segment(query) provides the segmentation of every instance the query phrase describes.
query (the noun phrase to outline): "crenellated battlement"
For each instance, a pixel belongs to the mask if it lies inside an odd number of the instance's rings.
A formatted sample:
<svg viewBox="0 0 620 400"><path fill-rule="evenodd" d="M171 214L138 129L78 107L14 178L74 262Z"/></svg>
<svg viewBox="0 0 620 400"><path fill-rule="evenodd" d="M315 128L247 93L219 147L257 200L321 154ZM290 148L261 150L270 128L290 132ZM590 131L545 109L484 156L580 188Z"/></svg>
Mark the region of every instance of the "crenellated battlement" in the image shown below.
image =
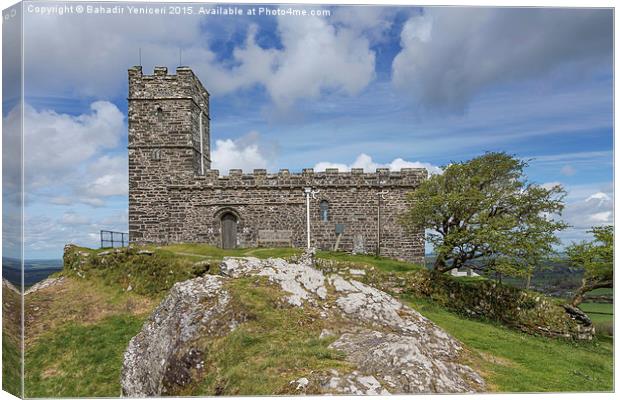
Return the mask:
<svg viewBox="0 0 620 400"><path fill-rule="evenodd" d="M129 87L129 95L128 100L173 100L190 99L199 107L208 114L210 94L190 68L185 66L180 66L176 68L176 74L168 74L168 67L160 66L155 66L153 74L149 75L143 73L142 66L135 66L128 69Z"/></svg>
<svg viewBox="0 0 620 400"><path fill-rule="evenodd" d="M245 173L240 169L232 169L228 171L228 175L220 175L220 171L216 169L206 170L204 176L195 176L193 182L171 185L177 187L181 186L197 188L212 187L228 188L233 187L298 187L315 186L360 187L397 186L414 187L427 178L427 170L423 168L403 168L399 171L391 171L386 168L379 168L374 172L365 172L360 168L355 168L350 171L341 172L337 169L328 168L324 171L316 172L311 168L306 168L300 173L293 173L286 169L281 169L276 173L269 173L264 169L254 169L252 173Z"/></svg>

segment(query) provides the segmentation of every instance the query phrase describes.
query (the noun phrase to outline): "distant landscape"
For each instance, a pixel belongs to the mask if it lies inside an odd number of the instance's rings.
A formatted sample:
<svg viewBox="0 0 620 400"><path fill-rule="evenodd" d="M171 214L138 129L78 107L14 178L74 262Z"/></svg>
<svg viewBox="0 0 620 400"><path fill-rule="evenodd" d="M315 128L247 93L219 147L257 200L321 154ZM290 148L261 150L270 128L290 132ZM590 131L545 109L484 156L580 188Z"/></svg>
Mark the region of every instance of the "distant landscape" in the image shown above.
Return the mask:
<svg viewBox="0 0 620 400"><path fill-rule="evenodd" d="M26 260L24 267L24 283L26 287L32 286L36 283L45 279L53 273L61 270L63 263L62 259L47 259L43 260ZM7 257L2 257L2 277L16 286L21 285L21 264L19 259Z"/></svg>

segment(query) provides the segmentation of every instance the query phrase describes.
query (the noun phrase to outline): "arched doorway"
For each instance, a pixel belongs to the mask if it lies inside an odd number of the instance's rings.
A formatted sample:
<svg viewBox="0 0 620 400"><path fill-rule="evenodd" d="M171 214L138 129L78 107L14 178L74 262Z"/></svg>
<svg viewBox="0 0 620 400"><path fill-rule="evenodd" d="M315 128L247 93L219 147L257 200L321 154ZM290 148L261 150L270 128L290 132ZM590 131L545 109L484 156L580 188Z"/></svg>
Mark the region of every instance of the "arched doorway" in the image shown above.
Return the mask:
<svg viewBox="0 0 620 400"><path fill-rule="evenodd" d="M223 249L231 249L236 248L237 244L237 219L235 215L230 212L225 212L221 217L221 224L222 246Z"/></svg>

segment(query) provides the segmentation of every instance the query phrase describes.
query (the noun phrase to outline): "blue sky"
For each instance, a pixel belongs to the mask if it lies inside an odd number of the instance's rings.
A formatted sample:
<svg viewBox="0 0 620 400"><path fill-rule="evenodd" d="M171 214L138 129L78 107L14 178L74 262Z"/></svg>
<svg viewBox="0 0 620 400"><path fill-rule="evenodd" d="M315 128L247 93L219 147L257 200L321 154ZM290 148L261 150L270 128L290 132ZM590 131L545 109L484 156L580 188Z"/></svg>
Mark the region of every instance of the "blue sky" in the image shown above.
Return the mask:
<svg viewBox="0 0 620 400"><path fill-rule="evenodd" d="M585 238L589 226L613 222L613 169L612 14L610 10L377 7L329 7L330 17L279 17L43 15L25 12L26 111L26 258L55 258L61 256L63 244L70 242L96 247L99 229L127 230L126 114L127 68L137 63L140 47L144 71L149 74L154 65L167 65L172 72L178 64L179 48L183 48L183 63L192 67L211 93L211 143L215 167L225 173L227 169L325 168L425 166L432 171L451 162L465 160L490 151L504 151L531 161L527 173L531 181L546 185L560 183L568 190L565 218L573 227L560 235L566 243ZM5 127L17 121L9 106L3 109Z"/></svg>

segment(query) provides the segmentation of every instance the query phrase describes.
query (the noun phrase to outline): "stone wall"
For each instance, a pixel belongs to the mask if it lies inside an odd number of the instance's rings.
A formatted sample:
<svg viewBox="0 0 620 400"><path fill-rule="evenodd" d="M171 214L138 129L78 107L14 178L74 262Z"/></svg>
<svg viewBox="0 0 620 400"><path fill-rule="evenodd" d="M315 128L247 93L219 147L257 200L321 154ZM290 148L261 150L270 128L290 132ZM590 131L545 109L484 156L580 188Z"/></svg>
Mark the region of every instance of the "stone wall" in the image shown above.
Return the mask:
<svg viewBox="0 0 620 400"><path fill-rule="evenodd" d="M172 183L191 180L201 172L201 162L206 170L210 167L209 144L209 94L189 68L179 67L176 75L168 75L166 68L156 66L154 75L143 75L141 67L133 67L129 71L128 128L129 182L129 232L131 241L160 243L167 241L168 201L167 186ZM200 115L202 111L202 133L200 129ZM202 154L200 144L202 135Z"/></svg>
<svg viewBox="0 0 620 400"><path fill-rule="evenodd" d="M336 242L336 224L345 224L339 243L339 250L376 254L377 246L379 192L386 192L381 199L381 255L422 263L424 255L424 232L406 233L398 222L398 217L407 207L406 194L416 188L427 175L426 169L403 169L397 172L379 168L375 173L365 173L359 168L346 173L331 169L321 173L306 168L301 174L282 170L276 174L269 174L264 170L255 170L250 175L238 170L231 170L227 176L221 176L219 171L210 169L209 142L209 94L189 68L179 67L176 75L168 75L166 68L156 67L154 75L143 75L140 66L129 69L129 233L131 243L199 242L222 246L222 217L229 212L236 220L236 247L306 246L306 210L304 188L309 187L320 192L311 201L311 245L321 249L333 249ZM319 208L321 200L329 203L329 215L327 221L322 220Z"/></svg>
<svg viewBox="0 0 620 400"><path fill-rule="evenodd" d="M169 201L169 242L202 242L221 246L221 233L220 220L223 213L230 212L238 218L238 247L289 245L296 247L306 247L306 204L304 188L311 187L318 192L310 203L311 227L311 245L320 249L332 250L336 240L335 224L344 224L344 230L339 245L340 250L375 253L377 248L378 192L385 192L381 208L381 255L418 262L422 262L424 254L424 236L422 231L415 234L406 233L398 222L398 217L407 207L406 194L414 189L427 175L424 169L404 169L399 172L380 170L376 173L366 173L358 169L348 174L332 171L316 173L307 168L302 174L292 174L285 170L277 174L268 174L263 170L257 170L252 175L233 170L228 176L219 176L219 171L210 170L205 177L196 177L192 184L172 185L168 187ZM322 221L319 205L324 199L329 204L327 221ZM259 242L259 233L268 229L277 240ZM283 231L291 231L290 241L285 240Z"/></svg>

